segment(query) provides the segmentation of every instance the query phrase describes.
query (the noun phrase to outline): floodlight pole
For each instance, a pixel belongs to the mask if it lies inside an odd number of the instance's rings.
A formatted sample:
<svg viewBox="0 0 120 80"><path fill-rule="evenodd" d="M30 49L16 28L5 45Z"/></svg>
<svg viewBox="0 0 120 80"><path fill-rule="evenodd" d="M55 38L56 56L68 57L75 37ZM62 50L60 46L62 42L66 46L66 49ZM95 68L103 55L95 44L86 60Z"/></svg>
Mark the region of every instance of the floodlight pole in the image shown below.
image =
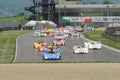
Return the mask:
<svg viewBox="0 0 120 80"><path fill-rule="evenodd" d="M36 9L37 13L36 11L37 16L37 20L36 18L37 22L39 19L38 18L39 16L38 15L39 9L38 0L36 1L37 11Z"/></svg>
<svg viewBox="0 0 120 80"><path fill-rule="evenodd" d="M50 12L49 3L51 1L48 0L48 22L50 19L50 13L49 10Z"/></svg>
<svg viewBox="0 0 120 80"><path fill-rule="evenodd" d="M109 16L109 4L107 4L107 19ZM108 23L107 21L107 28L109 24Z"/></svg>
<svg viewBox="0 0 120 80"><path fill-rule="evenodd" d="M66 5L64 5L64 11L65 9L64 13L65 18L66 16ZM66 26L66 23L63 25Z"/></svg>
<svg viewBox="0 0 120 80"><path fill-rule="evenodd" d="M59 16L59 28L60 26L60 12L61 14L60 10L61 0L59 0L59 14L58 12Z"/></svg>

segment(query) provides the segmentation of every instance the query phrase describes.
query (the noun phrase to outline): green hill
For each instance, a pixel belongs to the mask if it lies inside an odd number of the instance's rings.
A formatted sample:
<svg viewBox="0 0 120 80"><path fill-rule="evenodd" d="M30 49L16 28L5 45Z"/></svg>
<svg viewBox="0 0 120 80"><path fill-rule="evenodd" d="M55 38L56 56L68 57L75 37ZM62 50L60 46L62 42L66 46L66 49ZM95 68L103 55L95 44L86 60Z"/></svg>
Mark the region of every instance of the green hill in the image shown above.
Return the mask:
<svg viewBox="0 0 120 80"><path fill-rule="evenodd" d="M27 13L28 15L29 12L24 10L24 8L30 6L31 5L33 0L0 0L0 17L7 16L14 16L21 12ZM85 3L93 3L91 2L99 3L103 3L104 1L108 1L106 0L82 0L84 4ZM111 3L120 3L120 0L107 0ZM42 1L40 0L35 0L38 1Z"/></svg>
<svg viewBox="0 0 120 80"><path fill-rule="evenodd" d="M11 16L16 15L21 12L25 12L24 7L29 6L31 3L32 5L32 0L0 0L0 16Z"/></svg>

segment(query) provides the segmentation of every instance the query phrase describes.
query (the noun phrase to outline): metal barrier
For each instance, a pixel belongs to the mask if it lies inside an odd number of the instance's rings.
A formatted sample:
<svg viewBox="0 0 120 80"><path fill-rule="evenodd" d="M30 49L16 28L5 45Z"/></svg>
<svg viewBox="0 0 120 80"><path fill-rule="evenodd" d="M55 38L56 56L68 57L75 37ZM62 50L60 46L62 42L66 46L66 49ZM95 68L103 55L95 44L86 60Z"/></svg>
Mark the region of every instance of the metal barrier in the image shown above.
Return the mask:
<svg viewBox="0 0 120 80"><path fill-rule="evenodd" d="M19 30L21 27L20 23L16 21L11 21L5 22L7 21L1 21L0 24L0 31L9 30Z"/></svg>

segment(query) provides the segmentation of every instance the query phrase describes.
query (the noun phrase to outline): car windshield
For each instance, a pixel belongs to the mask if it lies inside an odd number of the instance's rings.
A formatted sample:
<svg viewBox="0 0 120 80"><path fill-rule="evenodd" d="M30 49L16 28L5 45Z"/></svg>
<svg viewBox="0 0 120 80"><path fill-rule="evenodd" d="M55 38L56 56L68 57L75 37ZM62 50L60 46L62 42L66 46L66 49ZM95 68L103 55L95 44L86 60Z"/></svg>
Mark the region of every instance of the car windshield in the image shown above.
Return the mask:
<svg viewBox="0 0 120 80"><path fill-rule="evenodd" d="M41 33L46 33L46 31L41 31Z"/></svg>
<svg viewBox="0 0 120 80"><path fill-rule="evenodd" d="M64 34L56 34L56 36L64 36Z"/></svg>
<svg viewBox="0 0 120 80"><path fill-rule="evenodd" d="M60 41L64 39L62 39L55 39L53 40Z"/></svg>
<svg viewBox="0 0 120 80"><path fill-rule="evenodd" d="M33 32L37 33L35 32L40 32L40 30L36 30Z"/></svg>
<svg viewBox="0 0 120 80"><path fill-rule="evenodd" d="M57 47L58 46L50 45L49 44L48 49L56 49Z"/></svg>

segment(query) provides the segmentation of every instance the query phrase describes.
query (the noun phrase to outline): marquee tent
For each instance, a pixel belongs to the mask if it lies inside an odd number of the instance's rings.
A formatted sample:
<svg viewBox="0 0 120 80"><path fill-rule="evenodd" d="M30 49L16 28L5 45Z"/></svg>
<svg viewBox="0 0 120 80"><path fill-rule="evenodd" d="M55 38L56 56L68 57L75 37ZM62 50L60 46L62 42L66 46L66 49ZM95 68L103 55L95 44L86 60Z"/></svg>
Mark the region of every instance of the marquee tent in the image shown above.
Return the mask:
<svg viewBox="0 0 120 80"><path fill-rule="evenodd" d="M31 26L35 27L39 25L46 24L48 28L49 27L57 27L57 23L56 25L53 21L45 21L47 20L37 21L32 20L28 22L23 26Z"/></svg>

